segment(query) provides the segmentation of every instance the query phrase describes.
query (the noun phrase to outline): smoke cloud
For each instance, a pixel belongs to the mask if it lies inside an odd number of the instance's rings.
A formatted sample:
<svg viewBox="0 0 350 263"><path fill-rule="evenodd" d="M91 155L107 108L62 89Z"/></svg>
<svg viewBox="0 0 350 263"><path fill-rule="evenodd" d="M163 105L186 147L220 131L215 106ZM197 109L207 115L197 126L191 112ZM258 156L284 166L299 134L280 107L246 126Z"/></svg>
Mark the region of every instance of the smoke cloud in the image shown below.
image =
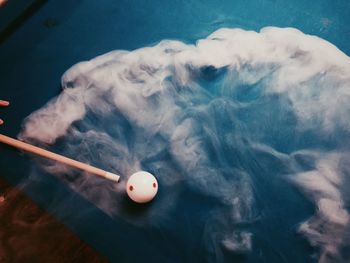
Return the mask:
<svg viewBox="0 0 350 263"><path fill-rule="evenodd" d="M198 236L204 237L201 243L211 262L225 261L228 255L246 255L257 249L259 236L257 222L276 217L273 202L278 202L270 195L288 200L278 188L283 186L291 192L295 185L315 206L314 215L295 230L304 235L319 253L319 262L341 262L347 258L342 252L349 242L349 197L344 184L349 184L349 173L344 156L349 153L350 113L350 59L332 44L318 37L304 34L296 29L268 27L259 32L222 28L194 44L165 40L154 46L141 48L133 51L114 51L73 66L62 77L62 93L43 107L26 118L20 137L60 153L122 175L122 182L116 186L104 180L69 169L59 164L37 160L44 169L66 181L70 186L112 217L118 216L140 227L162 227L179 209L186 210L188 206L207 208L197 211L192 227L201 224ZM125 209L123 199L125 182L129 175L139 170L147 170L157 175L161 193L140 219ZM172 230L165 226L163 230L169 235ZM293 184L285 178L292 178Z"/></svg>

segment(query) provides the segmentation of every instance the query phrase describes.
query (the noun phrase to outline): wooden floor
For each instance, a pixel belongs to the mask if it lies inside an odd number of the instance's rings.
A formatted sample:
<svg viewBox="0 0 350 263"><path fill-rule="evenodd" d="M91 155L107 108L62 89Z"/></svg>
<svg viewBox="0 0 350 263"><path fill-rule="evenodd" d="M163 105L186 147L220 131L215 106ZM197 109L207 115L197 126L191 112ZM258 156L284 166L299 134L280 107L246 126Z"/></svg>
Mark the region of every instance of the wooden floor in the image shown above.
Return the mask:
<svg viewBox="0 0 350 263"><path fill-rule="evenodd" d="M0 263L25 262L31 263L80 262L109 262L100 255L92 248L67 229L64 225L48 214L22 193L18 190L8 184L0 177Z"/></svg>

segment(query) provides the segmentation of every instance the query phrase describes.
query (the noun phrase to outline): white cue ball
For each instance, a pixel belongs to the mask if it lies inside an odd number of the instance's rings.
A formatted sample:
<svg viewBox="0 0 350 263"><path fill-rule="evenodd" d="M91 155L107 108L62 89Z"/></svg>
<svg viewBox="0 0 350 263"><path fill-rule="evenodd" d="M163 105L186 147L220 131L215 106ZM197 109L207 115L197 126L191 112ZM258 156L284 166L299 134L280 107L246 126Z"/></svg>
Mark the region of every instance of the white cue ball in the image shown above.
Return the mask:
<svg viewBox="0 0 350 263"><path fill-rule="evenodd" d="M140 171L135 173L131 175L127 182L126 186L126 190L128 195L131 199L137 203L146 203L150 201L154 198L157 193L158 189L158 183L156 179L153 175L149 173L144 171Z"/></svg>

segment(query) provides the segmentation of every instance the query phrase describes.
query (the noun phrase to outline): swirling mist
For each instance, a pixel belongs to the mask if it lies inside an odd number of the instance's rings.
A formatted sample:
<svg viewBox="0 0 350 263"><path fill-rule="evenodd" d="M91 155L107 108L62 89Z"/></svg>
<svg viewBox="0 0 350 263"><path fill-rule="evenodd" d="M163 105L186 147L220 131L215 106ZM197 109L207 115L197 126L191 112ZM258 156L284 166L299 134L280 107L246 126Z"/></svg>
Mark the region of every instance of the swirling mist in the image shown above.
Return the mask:
<svg viewBox="0 0 350 263"><path fill-rule="evenodd" d="M302 194L301 202L311 203L314 208L312 218L298 221L293 232L303 235L314 249L310 256L320 262L344 262L350 255L343 252L349 248L349 181L350 85L350 59L332 44L318 37L304 34L296 29L267 27L258 32L224 28L193 44L165 40L154 46L141 48L133 51L115 51L75 65L62 76L62 93L26 119L19 137L63 154L122 175L124 179L117 186L88 174L83 174L56 163L37 160L45 170L56 175L112 217L120 217L140 227L159 229L175 239L182 239L172 233L189 228L194 229L194 240L181 240L185 243L199 242L207 262L227 261L227 255L247 256L260 249L258 240L262 239L261 221L277 218L282 222L287 216L278 205L295 207L303 205L293 202L294 197ZM160 194L141 219L130 214L123 206L123 187L128 176L141 169L152 172L159 180ZM178 230L171 229L173 217L190 207L206 207L193 212L198 219L186 226L177 224ZM277 236L282 239L282 230Z"/></svg>

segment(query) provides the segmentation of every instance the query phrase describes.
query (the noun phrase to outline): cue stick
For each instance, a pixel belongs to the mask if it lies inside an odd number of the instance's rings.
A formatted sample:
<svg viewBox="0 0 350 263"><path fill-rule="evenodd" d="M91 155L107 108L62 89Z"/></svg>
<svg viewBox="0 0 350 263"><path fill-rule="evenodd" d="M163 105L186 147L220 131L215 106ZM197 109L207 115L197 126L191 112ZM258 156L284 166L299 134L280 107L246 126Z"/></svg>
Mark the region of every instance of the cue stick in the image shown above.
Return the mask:
<svg viewBox="0 0 350 263"><path fill-rule="evenodd" d="M0 134L0 142L14 147L46 158L57 161L75 168L77 168L102 177L117 182L119 181L120 176L103 170L81 162L74 160L58 154L54 153L32 145L10 137Z"/></svg>

